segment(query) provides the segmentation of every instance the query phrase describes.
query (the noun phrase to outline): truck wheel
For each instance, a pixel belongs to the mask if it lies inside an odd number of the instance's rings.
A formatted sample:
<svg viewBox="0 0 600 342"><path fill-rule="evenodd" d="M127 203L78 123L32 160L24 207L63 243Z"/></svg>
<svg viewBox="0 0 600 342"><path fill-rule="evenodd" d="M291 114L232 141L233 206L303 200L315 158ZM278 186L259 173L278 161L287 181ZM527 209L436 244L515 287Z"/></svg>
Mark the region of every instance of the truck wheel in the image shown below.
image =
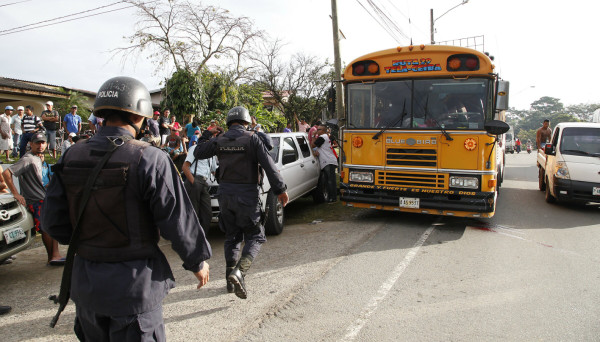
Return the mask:
<svg viewBox="0 0 600 342"><path fill-rule="evenodd" d="M283 206L274 193L270 191L267 197L266 204L268 208L267 217L265 224L265 233L268 235L279 235L283 231L284 225L284 210Z"/></svg>
<svg viewBox="0 0 600 342"><path fill-rule="evenodd" d="M313 201L316 203L322 203L327 201L328 199L328 193L327 191L325 182L323 178L323 173L321 173L318 182L317 187L312 191Z"/></svg>
<svg viewBox="0 0 600 342"><path fill-rule="evenodd" d="M556 202L556 198L551 194L550 190L550 186L548 186L548 182L546 182L545 191L545 199L547 203L554 203Z"/></svg>
<svg viewBox="0 0 600 342"><path fill-rule="evenodd" d="M538 172L538 186L540 191L544 191L546 189L546 185L544 181L545 173L544 169L540 167L538 167L539 171Z"/></svg>

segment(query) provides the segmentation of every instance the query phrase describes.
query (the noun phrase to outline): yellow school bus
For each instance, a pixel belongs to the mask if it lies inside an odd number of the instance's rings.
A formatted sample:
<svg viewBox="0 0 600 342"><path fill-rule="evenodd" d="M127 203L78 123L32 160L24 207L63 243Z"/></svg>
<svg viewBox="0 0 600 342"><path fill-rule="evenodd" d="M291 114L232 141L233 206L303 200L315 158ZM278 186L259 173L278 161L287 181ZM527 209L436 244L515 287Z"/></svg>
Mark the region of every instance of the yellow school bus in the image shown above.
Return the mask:
<svg viewBox="0 0 600 342"><path fill-rule="evenodd" d="M454 46L422 45L395 48L369 54L352 61L344 71L345 117L340 133L342 152L340 158L340 197L345 205L357 207L463 217L490 217L494 215L503 167L498 137L510 128L502 119L503 110L508 109L508 82L501 81L489 56L476 50Z"/></svg>

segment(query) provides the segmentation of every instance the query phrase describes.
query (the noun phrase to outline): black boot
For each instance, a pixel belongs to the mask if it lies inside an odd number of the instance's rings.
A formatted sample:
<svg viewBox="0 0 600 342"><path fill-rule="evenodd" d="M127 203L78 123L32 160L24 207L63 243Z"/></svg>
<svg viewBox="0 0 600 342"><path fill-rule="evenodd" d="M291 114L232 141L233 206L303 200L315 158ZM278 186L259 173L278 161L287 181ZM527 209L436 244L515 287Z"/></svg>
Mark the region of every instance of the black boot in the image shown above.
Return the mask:
<svg viewBox="0 0 600 342"><path fill-rule="evenodd" d="M228 281L232 283L234 287L234 291L237 297L242 298L240 299L245 299L247 298L247 294L245 286L244 277L240 270L236 267L232 271L228 277Z"/></svg>
<svg viewBox="0 0 600 342"><path fill-rule="evenodd" d="M227 279L234 284L234 292L239 298L243 299L247 299L247 293L245 285L244 278L246 273L249 269L252 264L253 258L249 256L242 256L235 267L230 274Z"/></svg>
<svg viewBox="0 0 600 342"><path fill-rule="evenodd" d="M233 284L228 278L231 273L235 268L236 267L226 267L226 274L227 288L227 292L229 293L233 293L234 291L234 286Z"/></svg>
<svg viewBox="0 0 600 342"><path fill-rule="evenodd" d="M11 311L11 307L9 306L0 306L0 315L3 315L9 313Z"/></svg>

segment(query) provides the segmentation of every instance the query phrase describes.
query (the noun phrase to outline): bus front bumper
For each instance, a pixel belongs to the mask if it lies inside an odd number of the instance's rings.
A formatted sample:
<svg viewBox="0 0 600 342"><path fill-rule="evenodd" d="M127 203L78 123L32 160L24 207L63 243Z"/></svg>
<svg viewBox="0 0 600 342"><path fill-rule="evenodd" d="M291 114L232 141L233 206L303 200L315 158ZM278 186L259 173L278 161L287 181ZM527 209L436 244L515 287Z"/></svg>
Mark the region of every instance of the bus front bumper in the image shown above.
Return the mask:
<svg viewBox="0 0 600 342"><path fill-rule="evenodd" d="M365 204L354 206L367 207L388 210L396 210L434 214L449 215L448 212L461 212L465 214L456 216L471 216L465 213L493 213L490 215L480 215L483 217L492 217L495 209L495 192L463 191L456 190L448 191L441 190L437 191L433 191L426 189L410 189L414 191L379 190L371 189L353 188L344 183L340 183L340 200L353 204ZM406 208L400 207L400 198L419 198L419 204L418 208Z"/></svg>

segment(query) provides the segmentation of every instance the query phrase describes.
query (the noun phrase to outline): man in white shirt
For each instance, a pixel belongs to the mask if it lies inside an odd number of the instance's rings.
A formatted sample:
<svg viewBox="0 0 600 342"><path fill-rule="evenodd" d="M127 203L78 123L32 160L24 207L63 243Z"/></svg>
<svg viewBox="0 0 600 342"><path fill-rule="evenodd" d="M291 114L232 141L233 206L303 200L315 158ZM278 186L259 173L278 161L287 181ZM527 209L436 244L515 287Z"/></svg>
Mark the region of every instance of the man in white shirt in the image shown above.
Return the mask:
<svg viewBox="0 0 600 342"><path fill-rule="evenodd" d="M332 144L328 134L328 128L324 125L319 125L317 128L317 134L315 139L311 143L315 156L318 156L321 169L321 180L326 186L328 195L326 201L333 204L337 199L336 170L338 163L337 159L332 148Z"/></svg>
<svg viewBox="0 0 600 342"><path fill-rule="evenodd" d="M17 106L17 113L11 117L11 123L10 121L11 128L13 132L13 148L12 157L16 158L18 155L19 146L22 133L21 121L24 115L24 106Z"/></svg>
<svg viewBox="0 0 600 342"><path fill-rule="evenodd" d="M185 176L184 182L184 186L192 203L194 209L202 227L204 229L205 235L209 232L212 214L211 198L209 192L209 186L206 181L216 172L217 162L214 156L207 159L194 159L194 152L198 145L193 145L189 150L183 165L182 170Z"/></svg>

